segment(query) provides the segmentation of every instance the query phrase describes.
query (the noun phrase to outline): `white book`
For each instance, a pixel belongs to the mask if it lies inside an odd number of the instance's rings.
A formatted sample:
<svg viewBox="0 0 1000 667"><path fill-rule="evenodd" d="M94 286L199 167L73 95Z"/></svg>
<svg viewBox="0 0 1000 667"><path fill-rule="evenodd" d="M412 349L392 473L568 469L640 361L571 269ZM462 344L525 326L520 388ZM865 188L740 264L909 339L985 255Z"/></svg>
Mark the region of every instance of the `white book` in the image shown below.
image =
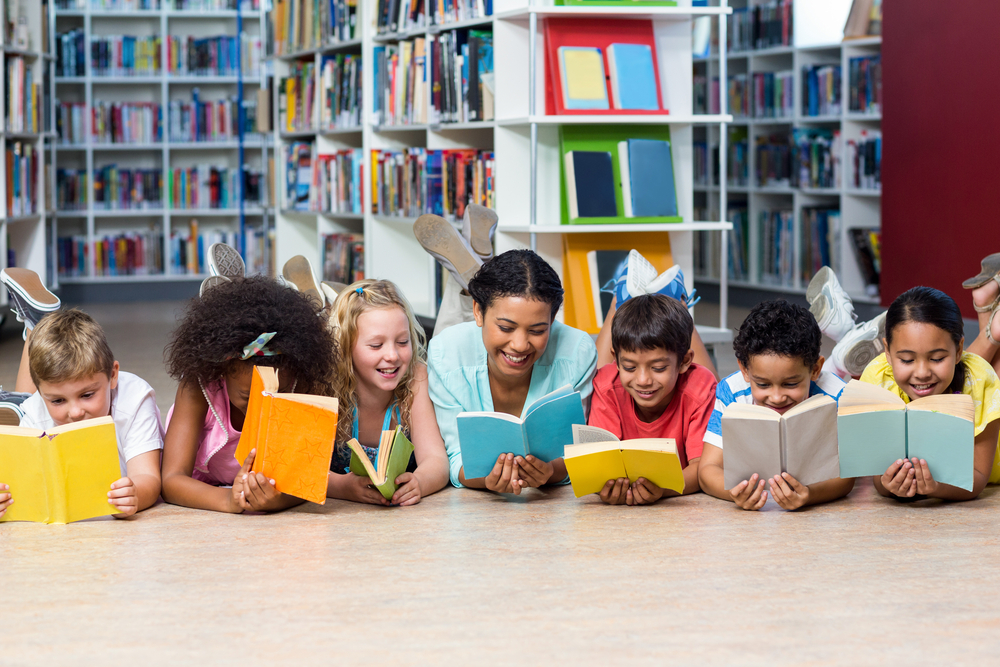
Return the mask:
<svg viewBox="0 0 1000 667"><path fill-rule="evenodd" d="M629 156L628 141L620 141L618 144L618 153L621 181L621 188L624 211L625 218L631 218L635 217L633 212L631 186Z"/></svg>

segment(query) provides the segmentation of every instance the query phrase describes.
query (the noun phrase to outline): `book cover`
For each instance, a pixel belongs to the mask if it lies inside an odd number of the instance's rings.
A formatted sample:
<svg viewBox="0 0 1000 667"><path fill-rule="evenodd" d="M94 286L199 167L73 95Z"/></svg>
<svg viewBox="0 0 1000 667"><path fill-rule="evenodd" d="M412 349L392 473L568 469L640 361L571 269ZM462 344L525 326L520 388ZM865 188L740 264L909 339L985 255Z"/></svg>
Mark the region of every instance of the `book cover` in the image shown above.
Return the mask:
<svg viewBox="0 0 1000 667"><path fill-rule="evenodd" d="M109 503L107 495L113 482L122 477L114 422L110 416L65 425L44 431L17 427L0 427L0 468L3 472L3 478L15 500L0 521L27 521L60 524L118 513L118 509Z"/></svg>
<svg viewBox="0 0 1000 667"><path fill-rule="evenodd" d="M653 52L649 45L642 44L613 43L608 48L608 65L614 108L630 110L658 110L660 106L653 62Z"/></svg>
<svg viewBox="0 0 1000 667"><path fill-rule="evenodd" d="M336 398L303 394L277 393L278 381L275 369L255 365L244 427L234 456L241 466L252 448L257 450L251 470L275 480L275 488L280 492L320 504L325 504L328 474L336 435L338 402Z"/></svg>
<svg viewBox="0 0 1000 667"><path fill-rule="evenodd" d="M881 476L896 460L915 457L925 459L935 481L971 491L974 482L975 410L971 397L965 394L937 395L918 399L907 404L898 395L874 385L852 379L842 393L837 418L838 441L841 477Z"/></svg>
<svg viewBox="0 0 1000 667"><path fill-rule="evenodd" d="M563 105L567 109L603 110L609 108L603 58L600 48L567 46L558 48L559 66Z"/></svg>
<svg viewBox="0 0 1000 667"><path fill-rule="evenodd" d="M806 486L840 476L837 441L837 402L823 394L811 397L782 414L766 407L748 404L734 403L726 407L722 417L725 488L730 489L756 473L763 480L786 472Z"/></svg>
<svg viewBox="0 0 1000 667"><path fill-rule="evenodd" d="M666 141L643 139L629 139L627 143L629 188L631 214L626 217L648 217L677 216L678 212L672 159L670 143ZM625 175L623 171L623 198Z"/></svg>
<svg viewBox="0 0 1000 667"><path fill-rule="evenodd" d="M586 423L580 394L567 385L540 398L527 408L523 419L508 414L492 412L465 412L458 414L457 423L465 477L471 479L486 477L492 470L500 454L509 453L524 457L531 455L548 462L563 457L564 446L573 443L572 425Z"/></svg>
<svg viewBox="0 0 1000 667"><path fill-rule="evenodd" d="M620 441L615 435L603 429L584 425L573 425L573 444L566 446L564 459L576 497L600 492L609 479L627 478L633 483L641 477L650 481L662 488L668 488L682 494L684 487L683 471L677 453L675 439L649 438Z"/></svg>
<svg viewBox="0 0 1000 667"><path fill-rule="evenodd" d="M615 197L614 178L611 153L599 151L569 151L564 157L571 219L583 217L613 217L617 215L617 206Z"/></svg>
<svg viewBox="0 0 1000 667"><path fill-rule="evenodd" d="M350 471L356 475L370 478L373 484L386 499L390 500L398 487L395 481L398 476L406 472L414 447L403 432L401 426L394 429L382 431L375 464L374 466L358 441L352 438L347 444L352 450L350 465Z"/></svg>

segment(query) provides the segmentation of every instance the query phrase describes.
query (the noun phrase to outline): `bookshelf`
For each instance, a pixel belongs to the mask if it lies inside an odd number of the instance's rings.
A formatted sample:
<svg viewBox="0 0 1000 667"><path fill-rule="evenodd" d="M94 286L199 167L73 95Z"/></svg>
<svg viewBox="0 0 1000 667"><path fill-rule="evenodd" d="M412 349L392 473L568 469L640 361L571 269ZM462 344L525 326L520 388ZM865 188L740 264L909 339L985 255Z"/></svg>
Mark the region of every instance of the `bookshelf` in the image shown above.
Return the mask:
<svg viewBox="0 0 1000 667"><path fill-rule="evenodd" d="M51 46L56 61L51 85L53 214L50 233L50 282L54 285L117 283L179 283L201 281L205 276L204 250L215 240L240 246L251 272L270 272L270 205L267 185L271 136L254 130L257 92L265 83L267 74L263 59L264 11L255 0L158 0L53 0Z"/></svg>
<svg viewBox="0 0 1000 667"><path fill-rule="evenodd" d="M48 23L48 5L42 2L30 3L4 0L4 28L0 36L2 47L2 66L0 76L3 80L4 102L0 132L2 132L5 158L0 166L0 190L3 194L0 221L0 267L15 266L29 268L44 276L46 268L46 219L48 214L45 195L46 84L51 59L45 36ZM6 304L8 296L5 292L0 297L0 304Z"/></svg>
<svg viewBox="0 0 1000 667"><path fill-rule="evenodd" d="M804 46L780 46L732 51L721 60L714 43L712 55L694 58L693 69L696 93L701 85L700 104L713 109L713 78L722 81L736 77L726 92L740 91L745 77L752 100L746 115L736 108L727 139L732 153L735 140L745 142L745 172L727 174L727 206L745 221L742 231L734 232L733 243L744 233L746 253L742 271L731 265L730 286L779 293L803 295L815 265L808 223L814 209L839 210L839 227L830 222L829 253L826 257L849 295L858 303L878 305L879 291L868 286L863 268L853 249L855 230L881 230L881 185L874 176L860 173L864 165L854 160L854 151L877 139L881 147L881 109L873 107L858 110L851 106L851 67L855 59L880 56L881 36ZM787 137L795 131L827 133L833 137L831 155L836 179L826 184L782 179L764 180L765 166L756 145L770 137ZM696 207L711 210L720 190L718 155L719 127L712 125L695 128L696 171L694 188ZM827 66L840 67L840 108L834 111L818 109L811 115L802 94L807 69ZM788 77L791 82L791 108L767 113L755 95L755 77ZM704 236L696 242L697 283L717 284L720 259L718 243ZM762 220L762 215L778 211L790 213L790 229L783 246L773 240L774 225ZM779 279L765 269L773 263L773 251L783 247L791 270ZM760 0L738 3L751 8L769 3ZM729 247L730 259L737 248Z"/></svg>
<svg viewBox="0 0 1000 667"><path fill-rule="evenodd" d="M297 50L275 58L276 82L296 60L318 63L324 50L342 48L361 55L363 66L362 127L328 132L310 131L319 153L340 148L363 148L366 174L372 174L371 151L440 150L475 150L491 153L496 180L495 205L500 220L497 230L497 252L519 247L532 247L562 274L562 237L580 233L612 234L633 231L669 234L673 259L683 267L690 290L693 286L693 235L700 230L724 235L731 227L722 214L713 219L699 220L694 215L691 137L697 123L727 123L730 115L693 114L691 77L691 22L696 16L720 17L728 14L728 7L558 7L548 3L530 4L523 0L493 0L493 14L437 23L432 16L413 17L394 32L378 31L375 1L359 2L358 33L350 41ZM560 162L559 128L563 125L629 124L670 126L679 212L685 222L657 224L560 225ZM544 21L545 17L620 18L624 16L653 20L664 103L670 114L623 116L549 116L544 111L545 80ZM411 124L382 122L375 116L375 80L372 66L379 49L417 38L431 39L454 29L491 31L494 62L494 115L488 120L438 121L429 105ZM375 214L371 200L371 177L364 181L363 213L349 216L279 210L276 217L278 266L294 254L302 254L321 267L323 234L342 231L363 235L365 244L364 272L402 285L417 314L435 317L439 276L438 264L419 246L411 230L416 216ZM302 132L276 132L277 156L290 141L301 139ZM290 167L278 158L278 183L287 175ZM719 327L725 329L725 307Z"/></svg>

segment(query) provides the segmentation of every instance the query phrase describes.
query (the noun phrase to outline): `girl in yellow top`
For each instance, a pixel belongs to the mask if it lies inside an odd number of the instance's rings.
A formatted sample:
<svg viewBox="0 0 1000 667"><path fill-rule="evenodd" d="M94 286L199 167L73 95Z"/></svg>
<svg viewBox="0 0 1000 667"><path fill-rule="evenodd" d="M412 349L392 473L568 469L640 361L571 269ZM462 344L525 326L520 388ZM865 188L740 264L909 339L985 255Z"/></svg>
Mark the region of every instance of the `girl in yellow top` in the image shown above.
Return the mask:
<svg viewBox="0 0 1000 667"><path fill-rule="evenodd" d="M887 310L885 328L885 352L870 363L860 379L895 392L906 402L927 396L948 393L964 393L972 396L975 406L975 424L974 485L971 491L936 482L926 461L922 459L899 460L890 465L885 474L874 478L875 487L882 495L902 499L938 498L954 500L969 500L978 497L990 478L1000 430L1000 380L989 363L975 353L964 351L963 321L957 305L949 296L933 288L915 287L896 298Z"/></svg>

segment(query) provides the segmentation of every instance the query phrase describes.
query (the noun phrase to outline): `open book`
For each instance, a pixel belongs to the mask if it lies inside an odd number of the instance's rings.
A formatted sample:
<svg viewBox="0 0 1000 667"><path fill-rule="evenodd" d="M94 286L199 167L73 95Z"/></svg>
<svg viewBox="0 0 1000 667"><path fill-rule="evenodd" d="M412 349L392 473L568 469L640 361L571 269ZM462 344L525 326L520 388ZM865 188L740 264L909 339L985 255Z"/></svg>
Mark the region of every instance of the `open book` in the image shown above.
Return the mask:
<svg viewBox="0 0 1000 667"><path fill-rule="evenodd" d="M463 412L458 415L457 424L465 478L472 479L486 477L492 470L500 454L511 453L524 457L531 455L548 462L562 457L564 446L573 443L572 425L586 423L580 394L567 385L540 398L527 408L523 419L505 413L487 412Z"/></svg>
<svg viewBox="0 0 1000 667"><path fill-rule="evenodd" d="M609 479L627 478L634 483L640 476L663 488L668 488L680 493L684 491L684 481L682 468L676 449L676 441L671 438L649 438L621 441L613 434L596 426L573 425L573 445L566 445L564 459L576 497L600 492Z"/></svg>
<svg viewBox="0 0 1000 667"><path fill-rule="evenodd" d="M725 488L729 490L755 473L765 479L787 472L804 486L838 477L840 472L837 443L837 403L828 396L820 394L808 399L781 414L768 407L738 403L727 406L722 416Z"/></svg>
<svg viewBox="0 0 1000 667"><path fill-rule="evenodd" d="M304 394L278 393L278 381L275 369L255 365L244 427L235 454L236 459L242 464L253 447L257 450L251 471L263 474L274 481L277 491L320 504L326 503L327 479L337 430L338 402L336 398Z"/></svg>
<svg viewBox="0 0 1000 667"><path fill-rule="evenodd" d="M853 380L843 390L839 403L838 422L841 477L881 476L895 460L914 457L925 459L935 481L971 491L974 480L975 408L971 396L963 394L942 394L918 399L906 404L898 395L875 385Z"/></svg>
<svg viewBox="0 0 1000 667"><path fill-rule="evenodd" d="M107 495L113 482L122 478L114 421L109 416L59 426L46 431L17 427L0 427L0 480L8 485L14 501L0 521L29 521L49 523L65 523L118 513L118 509L110 503Z"/></svg>
<svg viewBox="0 0 1000 667"><path fill-rule="evenodd" d="M404 434L401 427L397 425L395 429L382 431L374 467L358 440L353 438L347 442L352 451L350 471L356 475L370 478L373 484L386 499L390 500L398 487L395 482L396 478L406 471L414 449L412 444Z"/></svg>

